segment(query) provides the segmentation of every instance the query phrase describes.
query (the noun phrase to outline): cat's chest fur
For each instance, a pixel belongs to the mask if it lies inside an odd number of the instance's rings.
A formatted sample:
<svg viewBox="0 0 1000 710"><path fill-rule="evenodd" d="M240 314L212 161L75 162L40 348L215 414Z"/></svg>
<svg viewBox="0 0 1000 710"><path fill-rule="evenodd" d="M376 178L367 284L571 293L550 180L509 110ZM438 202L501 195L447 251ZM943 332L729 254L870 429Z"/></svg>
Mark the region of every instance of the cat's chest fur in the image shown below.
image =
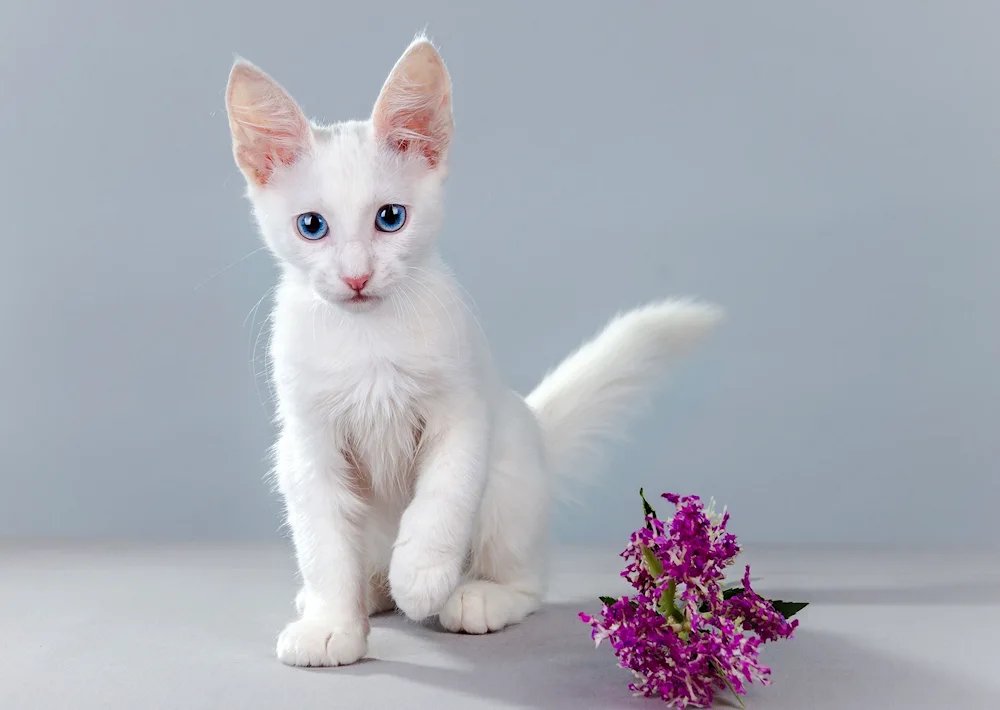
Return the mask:
<svg viewBox="0 0 1000 710"><path fill-rule="evenodd" d="M285 312L273 344L274 369L283 417L293 416L338 447L349 464L358 492L379 498L408 499L426 428L427 417L446 374L440 369L441 358L428 357L426 341L394 328L360 327L340 316L321 321L314 313L292 314Z"/></svg>

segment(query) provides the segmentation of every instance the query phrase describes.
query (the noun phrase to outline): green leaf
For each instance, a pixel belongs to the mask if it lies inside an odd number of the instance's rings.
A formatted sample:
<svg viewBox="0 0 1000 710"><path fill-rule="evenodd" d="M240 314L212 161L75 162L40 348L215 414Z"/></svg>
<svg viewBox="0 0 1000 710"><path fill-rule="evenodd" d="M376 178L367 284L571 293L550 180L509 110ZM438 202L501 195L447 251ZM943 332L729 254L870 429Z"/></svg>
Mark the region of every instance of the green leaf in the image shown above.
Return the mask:
<svg viewBox="0 0 1000 710"><path fill-rule="evenodd" d="M781 600L767 600L778 613L782 615L784 619L788 620L808 605L808 603L796 602L789 602ZM723 597L726 601L744 592L744 588L731 588L723 591ZM702 603L699 609L699 613L705 613L709 611L708 603Z"/></svg>
<svg viewBox="0 0 1000 710"><path fill-rule="evenodd" d="M655 511L645 498L644 493L644 489L640 488L639 494L642 501L644 513L644 519L651 515L656 517L656 513ZM652 525L647 521L645 525L648 529L652 530Z"/></svg>
<svg viewBox="0 0 1000 710"><path fill-rule="evenodd" d="M720 585L722 589L726 589L737 588L742 584L742 580L732 580L724 582ZM760 577L751 577L750 581L753 582L759 581Z"/></svg>
<svg viewBox="0 0 1000 710"><path fill-rule="evenodd" d="M610 606L618 602L619 598L612 597L608 596L600 596L599 599L604 605ZM629 600L630 605L634 608L637 608L638 606L637 602Z"/></svg>
<svg viewBox="0 0 1000 710"><path fill-rule="evenodd" d="M745 591L742 587L734 587L736 588L723 589L722 595L724 600L728 600L735 596L739 595ZM699 612L703 614L709 611L709 607L708 604L703 602L699 608Z"/></svg>
<svg viewBox="0 0 1000 710"><path fill-rule="evenodd" d="M787 620L791 618L808 605L808 603L794 602L789 602L781 600L768 600L772 605L776 611L782 615Z"/></svg>
<svg viewBox="0 0 1000 710"><path fill-rule="evenodd" d="M650 549L644 546L640 545L641 552L648 571L654 580L659 578L663 573L663 567L660 561Z"/></svg>

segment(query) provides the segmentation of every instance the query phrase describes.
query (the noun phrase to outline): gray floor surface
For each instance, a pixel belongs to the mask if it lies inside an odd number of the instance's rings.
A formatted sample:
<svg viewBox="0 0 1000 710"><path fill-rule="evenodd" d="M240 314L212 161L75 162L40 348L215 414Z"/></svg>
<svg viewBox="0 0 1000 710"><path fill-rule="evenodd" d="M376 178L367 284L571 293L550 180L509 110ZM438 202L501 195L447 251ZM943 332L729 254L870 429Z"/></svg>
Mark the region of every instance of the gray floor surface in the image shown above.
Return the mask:
<svg viewBox="0 0 1000 710"><path fill-rule="evenodd" d="M608 648L595 649L576 612L597 609L596 595L623 592L616 550L559 550L550 603L522 625L485 637L451 635L389 615L374 619L368 660L347 668L308 670L284 667L272 656L274 635L291 616L295 582L290 552L282 546L190 545L154 546L0 542L0 710L278 710L414 708L473 710L480 708L658 708L661 702L632 697L626 688L630 675L617 667ZM761 593L813 603L803 612L797 639L768 647L764 658L773 669L773 686L754 688L746 699L747 708L791 710L929 708L1000 709L1000 553L826 548L748 550ZM717 707L738 707L732 699L721 698Z"/></svg>

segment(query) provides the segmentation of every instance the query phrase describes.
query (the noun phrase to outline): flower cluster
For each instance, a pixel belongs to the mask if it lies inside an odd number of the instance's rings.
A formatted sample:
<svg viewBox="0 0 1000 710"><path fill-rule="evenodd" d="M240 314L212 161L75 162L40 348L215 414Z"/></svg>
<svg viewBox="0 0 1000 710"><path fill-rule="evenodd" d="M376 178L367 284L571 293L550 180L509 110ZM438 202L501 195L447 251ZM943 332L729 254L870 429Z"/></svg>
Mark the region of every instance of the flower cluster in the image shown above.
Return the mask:
<svg viewBox="0 0 1000 710"><path fill-rule="evenodd" d="M791 638L794 630L799 624L797 619L789 622L787 618L775 609L775 604L762 598L752 590L750 583L750 568L747 564L744 574L742 590L724 600L724 612L727 616L740 624L743 629L754 633L765 643L775 640Z"/></svg>
<svg viewBox="0 0 1000 710"><path fill-rule="evenodd" d="M798 623L787 619L806 605L767 601L750 587L749 565L745 571L742 588L723 590L725 571L741 551L735 536L726 530L729 514L716 515L710 506L707 510L697 496L662 495L676 507L673 517L662 522L643 497L646 525L634 533L622 556L627 562L621 574L636 589L636 594L616 599L606 597L600 618L582 612L579 617L592 627L592 637L598 645L606 639L613 648L621 666L632 671L636 680L628 687L639 695L658 697L676 707L708 707L719 689L730 688L739 698L754 681L768 685L770 669L759 663L759 648L764 642L791 637Z"/></svg>

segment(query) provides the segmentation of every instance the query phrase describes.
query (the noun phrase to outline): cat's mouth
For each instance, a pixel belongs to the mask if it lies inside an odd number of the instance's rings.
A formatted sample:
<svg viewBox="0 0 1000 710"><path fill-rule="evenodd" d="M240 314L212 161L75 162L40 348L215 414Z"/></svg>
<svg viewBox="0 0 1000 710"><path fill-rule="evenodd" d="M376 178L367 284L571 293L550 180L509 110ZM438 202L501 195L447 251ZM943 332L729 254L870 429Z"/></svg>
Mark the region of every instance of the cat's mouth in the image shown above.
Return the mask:
<svg viewBox="0 0 1000 710"><path fill-rule="evenodd" d="M379 297L367 294L356 294L342 301L342 303L350 306L359 308L368 306L369 307L375 305L381 300Z"/></svg>

